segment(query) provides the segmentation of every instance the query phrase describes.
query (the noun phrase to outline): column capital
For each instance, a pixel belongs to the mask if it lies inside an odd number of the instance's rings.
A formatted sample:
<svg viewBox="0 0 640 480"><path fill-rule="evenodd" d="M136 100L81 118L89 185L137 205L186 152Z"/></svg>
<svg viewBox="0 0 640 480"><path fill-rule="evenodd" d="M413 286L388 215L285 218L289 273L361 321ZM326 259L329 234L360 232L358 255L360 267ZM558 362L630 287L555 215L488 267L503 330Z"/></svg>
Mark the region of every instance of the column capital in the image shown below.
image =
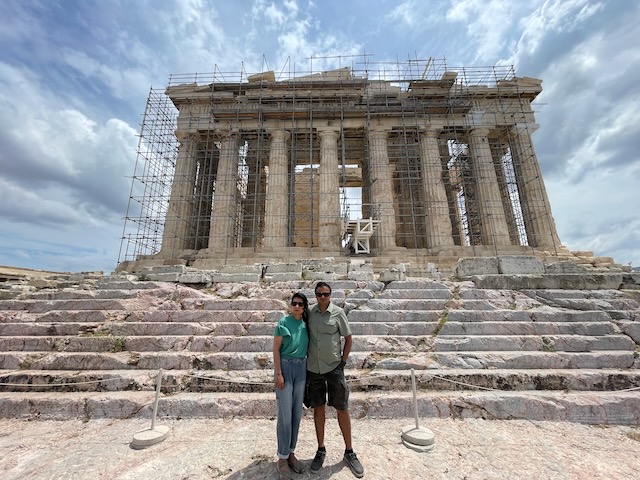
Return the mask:
<svg viewBox="0 0 640 480"><path fill-rule="evenodd" d="M270 136L272 140L278 141L286 141L290 139L292 134L288 131L283 129L279 129L273 128L275 129L267 129L266 131Z"/></svg>
<svg viewBox="0 0 640 480"><path fill-rule="evenodd" d="M376 137L381 137L386 139L391 129L382 127L373 127L368 129L368 135L369 135Z"/></svg>
<svg viewBox="0 0 640 480"><path fill-rule="evenodd" d="M316 131L319 137L322 138L335 138L337 141L338 135L339 137L339 132L336 128L332 127L316 127Z"/></svg>
<svg viewBox="0 0 640 480"><path fill-rule="evenodd" d="M508 133L511 138L517 137L521 134L526 133L530 135L536 131L540 126L537 124L519 123L513 125L508 129Z"/></svg>
<svg viewBox="0 0 640 480"><path fill-rule="evenodd" d="M217 129L213 131L213 135L220 141L222 141L230 139L238 135L238 130L234 129Z"/></svg>
<svg viewBox="0 0 640 480"><path fill-rule="evenodd" d="M475 137L487 137L491 131L492 130L487 127L474 127L469 130L470 134Z"/></svg>
<svg viewBox="0 0 640 480"><path fill-rule="evenodd" d="M179 142L182 144L196 139L197 135L188 132L177 130L174 133L174 134Z"/></svg>
<svg viewBox="0 0 640 480"><path fill-rule="evenodd" d="M418 130L421 135L424 135L432 137L437 137L442 131L443 127L440 125L426 125L418 127Z"/></svg>

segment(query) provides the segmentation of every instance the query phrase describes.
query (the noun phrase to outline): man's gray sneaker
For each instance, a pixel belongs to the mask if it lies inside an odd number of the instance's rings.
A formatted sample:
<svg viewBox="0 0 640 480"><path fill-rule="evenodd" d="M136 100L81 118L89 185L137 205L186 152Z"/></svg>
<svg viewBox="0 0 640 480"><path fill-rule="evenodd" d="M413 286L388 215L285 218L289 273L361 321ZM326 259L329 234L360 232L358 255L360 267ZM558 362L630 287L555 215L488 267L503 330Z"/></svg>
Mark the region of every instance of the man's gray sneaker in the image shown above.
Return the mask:
<svg viewBox="0 0 640 480"><path fill-rule="evenodd" d="M322 467L326 456L326 451L317 450L316 454L311 464L310 469L311 473L318 473Z"/></svg>
<svg viewBox="0 0 640 480"><path fill-rule="evenodd" d="M344 456L344 460L351 470L354 475L358 478L364 477L364 469L362 465L358 459L355 453L351 452L350 454L345 452Z"/></svg>

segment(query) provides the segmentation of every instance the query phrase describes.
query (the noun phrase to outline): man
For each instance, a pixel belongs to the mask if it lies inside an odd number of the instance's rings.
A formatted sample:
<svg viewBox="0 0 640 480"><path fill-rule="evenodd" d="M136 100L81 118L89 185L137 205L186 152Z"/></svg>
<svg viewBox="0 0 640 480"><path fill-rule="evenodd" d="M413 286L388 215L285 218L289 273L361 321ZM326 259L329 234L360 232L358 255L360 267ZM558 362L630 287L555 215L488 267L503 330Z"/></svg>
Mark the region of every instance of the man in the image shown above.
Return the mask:
<svg viewBox="0 0 640 480"><path fill-rule="evenodd" d="M324 440L326 404L336 408L339 426L341 430L345 445L344 460L356 477L361 478L364 474L364 469L352 448L351 425L348 404L349 393L344 374L344 370L352 345L352 335L344 310L331 302L331 288L326 282L318 282L315 287L317 303L309 312L309 342L307 362L306 396L308 406L314 409L314 419L318 449L309 469L315 474L322 468L326 455ZM341 337L344 337L344 347L341 346Z"/></svg>

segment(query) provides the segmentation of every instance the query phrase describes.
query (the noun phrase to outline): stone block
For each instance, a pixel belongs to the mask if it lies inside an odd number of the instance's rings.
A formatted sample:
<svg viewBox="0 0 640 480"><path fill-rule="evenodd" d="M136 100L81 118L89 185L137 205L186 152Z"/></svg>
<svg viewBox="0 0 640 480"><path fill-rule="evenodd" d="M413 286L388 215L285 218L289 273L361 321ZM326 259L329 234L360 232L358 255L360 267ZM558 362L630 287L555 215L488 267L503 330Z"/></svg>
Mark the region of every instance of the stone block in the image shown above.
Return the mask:
<svg viewBox="0 0 640 480"><path fill-rule="evenodd" d="M374 272L373 267L370 263L355 263L352 261L349 267L348 272L348 279L358 281L362 281L375 280L375 276Z"/></svg>
<svg viewBox="0 0 640 480"><path fill-rule="evenodd" d="M182 274L178 272L172 273L155 273L141 274L141 278L151 281L170 282L177 282Z"/></svg>
<svg viewBox="0 0 640 480"><path fill-rule="evenodd" d="M498 265L499 273L504 274L540 274L544 273L544 266L542 262L534 256L498 256Z"/></svg>
<svg viewBox="0 0 640 480"><path fill-rule="evenodd" d="M202 271L195 271L193 272L189 272L182 274L178 277L178 282L184 284L207 284L211 282L211 277L209 273Z"/></svg>
<svg viewBox="0 0 640 480"><path fill-rule="evenodd" d="M348 263L333 263L325 261L320 263L305 265L303 267L303 278L309 280L321 280L323 281L347 279L348 273Z"/></svg>
<svg viewBox="0 0 640 480"><path fill-rule="evenodd" d="M211 272L211 283L221 283L244 282L259 282L262 276L260 270L260 273L240 273L233 273Z"/></svg>
<svg viewBox="0 0 640 480"><path fill-rule="evenodd" d="M379 276L378 281L383 282L402 281L406 280L406 276L405 272L396 268L387 269L382 271Z"/></svg>
<svg viewBox="0 0 640 480"><path fill-rule="evenodd" d="M278 273L297 273L302 274L302 265L299 263L279 263L275 264L267 264L265 270L265 275L272 275Z"/></svg>
<svg viewBox="0 0 640 480"><path fill-rule="evenodd" d="M144 275L150 274L173 273L186 273L187 267L183 265L169 265L165 266L158 266L144 267L139 274Z"/></svg>
<svg viewBox="0 0 640 480"><path fill-rule="evenodd" d="M302 272L297 273L295 272L283 272L281 273L275 273L265 274L263 278L264 281L269 283L280 282L284 282L297 281L302 280Z"/></svg>
<svg viewBox="0 0 640 480"><path fill-rule="evenodd" d="M459 278L463 278L478 275L497 275L499 272L498 258L494 257L468 257L459 259L454 268L454 275Z"/></svg>
<svg viewBox="0 0 640 480"><path fill-rule="evenodd" d="M550 263L545 265L545 273L550 274L562 274L569 273L573 274L586 272L587 268L580 264L574 262L568 261L558 262Z"/></svg>
<svg viewBox="0 0 640 480"><path fill-rule="evenodd" d="M231 274L255 274L262 275L263 268L261 264L255 264L251 265L225 265L215 270L220 273Z"/></svg>

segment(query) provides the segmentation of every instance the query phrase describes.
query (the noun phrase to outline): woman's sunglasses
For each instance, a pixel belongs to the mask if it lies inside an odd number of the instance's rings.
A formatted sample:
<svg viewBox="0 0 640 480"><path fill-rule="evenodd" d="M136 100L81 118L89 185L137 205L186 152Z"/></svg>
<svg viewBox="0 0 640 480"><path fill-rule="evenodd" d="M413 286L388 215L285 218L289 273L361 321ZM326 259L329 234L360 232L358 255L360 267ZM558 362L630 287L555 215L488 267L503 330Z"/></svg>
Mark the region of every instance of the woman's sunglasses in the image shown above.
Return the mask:
<svg viewBox="0 0 640 480"><path fill-rule="evenodd" d="M304 307L304 303L302 302L291 301L291 306L296 307Z"/></svg>

